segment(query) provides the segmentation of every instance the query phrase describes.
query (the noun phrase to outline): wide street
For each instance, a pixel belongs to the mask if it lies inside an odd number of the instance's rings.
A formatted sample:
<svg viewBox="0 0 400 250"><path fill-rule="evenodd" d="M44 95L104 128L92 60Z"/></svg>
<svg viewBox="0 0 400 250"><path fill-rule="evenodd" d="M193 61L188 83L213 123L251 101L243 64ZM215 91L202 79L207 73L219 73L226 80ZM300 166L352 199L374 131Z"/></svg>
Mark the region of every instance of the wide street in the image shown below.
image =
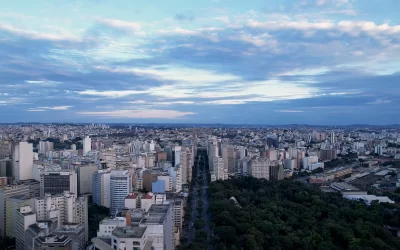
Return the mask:
<svg viewBox="0 0 400 250"><path fill-rule="evenodd" d="M194 164L192 186L190 190L189 199L191 208L190 211L192 212L190 220L185 221L184 227L183 236L186 240L186 245L190 250L193 246L197 246L200 243L206 244L209 246L203 249L212 249L208 241L212 236L212 231L210 226L211 222L211 219L207 212L209 205L209 199L207 191L208 186L208 182L206 164L208 164L207 159L207 154L203 151L199 151ZM204 227L196 227L196 222L203 221L204 223ZM198 235L204 235L205 237L200 236Z"/></svg>

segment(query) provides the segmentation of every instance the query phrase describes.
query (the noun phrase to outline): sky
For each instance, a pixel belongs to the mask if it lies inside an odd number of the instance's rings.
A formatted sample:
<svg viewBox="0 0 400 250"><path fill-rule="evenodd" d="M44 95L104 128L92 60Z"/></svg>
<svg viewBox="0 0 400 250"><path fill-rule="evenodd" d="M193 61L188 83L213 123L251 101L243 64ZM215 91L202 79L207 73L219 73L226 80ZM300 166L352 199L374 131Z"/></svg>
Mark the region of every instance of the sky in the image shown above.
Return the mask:
<svg viewBox="0 0 400 250"><path fill-rule="evenodd" d="M176 0L3 0L0 7L0 122L30 122L159 123L294 124L336 125L357 124L400 124L400 20L398 0L302 0L298 1L282 0L204 0L198 1Z"/></svg>

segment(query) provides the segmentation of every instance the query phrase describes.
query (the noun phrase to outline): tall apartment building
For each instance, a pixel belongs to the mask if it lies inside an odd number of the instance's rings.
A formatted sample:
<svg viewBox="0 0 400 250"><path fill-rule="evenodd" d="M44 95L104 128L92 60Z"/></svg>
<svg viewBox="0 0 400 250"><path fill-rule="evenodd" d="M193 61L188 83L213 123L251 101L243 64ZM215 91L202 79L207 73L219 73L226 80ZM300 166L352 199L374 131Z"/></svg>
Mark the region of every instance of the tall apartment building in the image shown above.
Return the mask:
<svg viewBox="0 0 400 250"><path fill-rule="evenodd" d="M175 159L174 157L175 161L174 164L175 166L180 164L180 162L181 156L180 158L181 152L181 146L175 146L174 149L175 155Z"/></svg>
<svg viewBox="0 0 400 250"><path fill-rule="evenodd" d="M83 165L77 166L76 170L77 174L77 183L78 195L87 194L92 194L93 190L93 185L92 181L93 181L92 175L98 171L98 166L94 164L89 164L87 165Z"/></svg>
<svg viewBox="0 0 400 250"><path fill-rule="evenodd" d="M285 176L284 169L283 165L279 164L275 164L277 165L271 165L270 168L270 180L275 180L275 181L279 180L283 180Z"/></svg>
<svg viewBox="0 0 400 250"><path fill-rule="evenodd" d="M213 171L211 175L211 179L212 181L219 180L223 180L228 178L225 176L227 172L225 170L224 165L224 161L222 157L214 157L213 164Z"/></svg>
<svg viewBox="0 0 400 250"><path fill-rule="evenodd" d="M25 245L25 232L28 228L30 226L36 223L36 215L33 211L31 206L23 206L16 210L16 218L14 222L15 224L15 234L13 235L16 239L16 250L26 250Z"/></svg>
<svg viewBox="0 0 400 250"><path fill-rule="evenodd" d="M228 173L231 174L235 174L236 170L236 158L235 149L233 145L223 145L222 148L222 156L224 164L224 169L227 169Z"/></svg>
<svg viewBox="0 0 400 250"><path fill-rule="evenodd" d="M73 170L64 170L62 171L42 172L40 176L40 193L42 198L46 194L60 194L65 191L69 191L69 192L78 195L77 173Z"/></svg>
<svg viewBox="0 0 400 250"><path fill-rule="evenodd" d="M149 169L153 169L155 167L156 163L156 154L152 152L147 152L146 155L146 168Z"/></svg>
<svg viewBox="0 0 400 250"><path fill-rule="evenodd" d="M106 170L100 170L92 175L92 199L95 204L107 207L109 208L110 206L110 178L111 174L109 169L104 169Z"/></svg>
<svg viewBox="0 0 400 250"><path fill-rule="evenodd" d="M91 142L91 138L88 136L86 136L83 140L83 155L87 155L88 152L91 151L92 148L90 147L92 147Z"/></svg>
<svg viewBox="0 0 400 250"><path fill-rule="evenodd" d="M46 221L36 222L35 224L28 226L27 230L25 232L24 248L22 249L27 250L37 250L37 246L35 249L35 238L38 237L43 237L49 235L52 230L56 228L57 221L52 220L54 221L48 220L50 221Z"/></svg>
<svg viewBox="0 0 400 250"><path fill-rule="evenodd" d="M180 152L180 166L182 169L182 184L186 184L190 182L191 181L192 173L191 175L193 163L191 159L192 159L192 154L190 150L190 148L184 147L182 147L182 149ZM188 177L190 177L190 181L189 179Z"/></svg>
<svg viewBox="0 0 400 250"><path fill-rule="evenodd" d="M12 213L6 213L7 209L7 204L6 202L8 198L20 195L23 195L28 196L29 194L29 186L23 185L11 185L7 186L4 186L0 187L0 236L4 236L3 237L7 235L6 228L7 228L6 224L12 222Z"/></svg>
<svg viewBox="0 0 400 250"><path fill-rule="evenodd" d="M165 191L172 191L172 177L168 175L161 175L163 176L158 176L157 179L163 181L164 181L164 182L165 188L164 186Z"/></svg>
<svg viewBox="0 0 400 250"><path fill-rule="evenodd" d="M152 241L152 246L154 250L171 250L175 249L174 234L174 213L172 204L164 204L160 205L156 204L152 204L148 212L142 220L139 225L139 227L146 227L146 239Z"/></svg>
<svg viewBox="0 0 400 250"><path fill-rule="evenodd" d="M105 163L107 168L111 168L109 169L114 170L116 169L117 161L116 152L113 150L105 150L100 152L100 157L101 161Z"/></svg>
<svg viewBox="0 0 400 250"><path fill-rule="evenodd" d="M177 192L181 192L182 190L182 167L181 169L180 165L178 165L173 169L175 169L174 173L176 174L175 179L176 184L175 187L175 191Z"/></svg>
<svg viewBox="0 0 400 250"><path fill-rule="evenodd" d="M249 169L249 175L259 179L265 179L269 180L270 178L270 167L271 163L269 159L256 157L257 158L253 158L250 162Z"/></svg>
<svg viewBox="0 0 400 250"><path fill-rule="evenodd" d="M38 221L47 220L57 218L58 220L58 227L72 223L76 223L85 226L85 234L86 240L88 237L88 202L87 197L77 197L76 195L67 191L62 194L53 195L47 194L44 198L35 198L35 210Z"/></svg>
<svg viewBox="0 0 400 250"><path fill-rule="evenodd" d="M16 227L15 220L16 222L18 216L17 213L21 207L30 206L28 207L34 208L34 199L29 197L29 195L25 194L23 195L18 195L7 198L6 199L6 210L5 215L7 219L6 222L6 235L10 237L14 237L16 234Z"/></svg>
<svg viewBox="0 0 400 250"><path fill-rule="evenodd" d="M124 202L126 195L127 197L130 192L132 192L132 177L129 171L125 170L113 170L111 171L110 180L110 211L111 215L115 215L117 212L121 211L124 207Z"/></svg>
<svg viewBox="0 0 400 250"><path fill-rule="evenodd" d="M182 199L176 199L173 201L174 217L174 223L175 227L180 231L178 232L182 232L183 220L184 214L184 210L183 203Z"/></svg>
<svg viewBox="0 0 400 250"><path fill-rule="evenodd" d="M318 163L318 157L316 156L307 156L309 157L304 157L303 160L303 167L304 169L308 169L309 167L309 165L316 163Z"/></svg>
<svg viewBox="0 0 400 250"><path fill-rule="evenodd" d="M13 155L13 175L16 181L31 179L33 179L33 144L32 144L25 142L19 142L19 143L15 145Z"/></svg>
<svg viewBox="0 0 400 250"><path fill-rule="evenodd" d="M218 142L216 138L212 138L208 143L208 154L209 166L210 170L214 169L213 162L214 164L214 158L220 156L219 153Z"/></svg>
<svg viewBox="0 0 400 250"><path fill-rule="evenodd" d="M54 143L49 141L40 141L39 144L39 148L38 152L41 153L46 153L50 151L53 151L54 149Z"/></svg>

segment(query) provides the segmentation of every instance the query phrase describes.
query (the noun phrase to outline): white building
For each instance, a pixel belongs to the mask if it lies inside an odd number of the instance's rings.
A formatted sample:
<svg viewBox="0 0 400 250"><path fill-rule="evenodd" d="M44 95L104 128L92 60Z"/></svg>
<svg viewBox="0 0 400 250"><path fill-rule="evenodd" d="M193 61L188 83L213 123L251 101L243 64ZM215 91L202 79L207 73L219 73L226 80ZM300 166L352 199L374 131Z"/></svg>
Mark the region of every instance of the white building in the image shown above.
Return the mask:
<svg viewBox="0 0 400 250"><path fill-rule="evenodd" d="M125 226L126 222L126 219L122 217L117 217L113 218L106 218L102 220L99 224L99 229L97 232L97 237L111 237L112 235L113 230L117 227L120 227Z"/></svg>
<svg viewBox="0 0 400 250"><path fill-rule="evenodd" d="M39 144L39 148L38 152L41 153L46 153L50 151L53 151L54 149L54 144L53 142L45 141L40 141Z"/></svg>
<svg viewBox="0 0 400 250"><path fill-rule="evenodd" d="M225 174L224 161L222 157L214 157L213 162L213 170L212 175L214 175L216 180L224 180L225 178Z"/></svg>
<svg viewBox="0 0 400 250"><path fill-rule="evenodd" d="M265 179L269 180L270 178L270 170L271 162L269 159L265 158L260 158L256 157L250 161L249 170L249 175L259 179Z"/></svg>
<svg viewBox="0 0 400 250"><path fill-rule="evenodd" d="M316 163L318 163L318 157L316 156L309 156L307 157L303 157L303 169L309 169L309 165Z"/></svg>
<svg viewBox="0 0 400 250"><path fill-rule="evenodd" d="M179 164L175 167L176 179L175 177L176 182L175 191L177 192L181 192L182 190L182 169Z"/></svg>
<svg viewBox="0 0 400 250"><path fill-rule="evenodd" d="M175 166L180 164L181 156L180 158L181 152L181 146L175 146Z"/></svg>
<svg viewBox="0 0 400 250"><path fill-rule="evenodd" d="M14 176L16 181L31 179L33 178L33 157L34 159L33 150L33 145L29 143L25 142L21 142L16 145L15 145L14 149L13 160L14 160L13 175Z"/></svg>
<svg viewBox="0 0 400 250"><path fill-rule="evenodd" d="M155 204L155 199L154 194L150 192L151 193L148 193L141 198L141 209L145 211L146 212L148 211L153 204Z"/></svg>
<svg viewBox="0 0 400 250"><path fill-rule="evenodd" d="M111 150L105 150L101 151L100 155L101 161L106 163L107 168L111 168L109 169L114 170L116 169L117 162L117 158L115 150L109 149Z"/></svg>
<svg viewBox="0 0 400 250"><path fill-rule="evenodd" d="M125 170L113 170L111 171L110 180L110 211L111 215L115 215L115 214L123 209L125 204L125 197L129 195L132 191L132 177L129 171Z"/></svg>
<svg viewBox="0 0 400 250"><path fill-rule="evenodd" d="M76 195L67 191L62 194L53 195L47 194L42 198L35 198L35 209L37 220L47 220L57 218L60 226L66 223L77 223L85 226L85 234L87 240L88 234L88 204L87 197L77 197Z"/></svg>
<svg viewBox="0 0 400 250"><path fill-rule="evenodd" d="M91 138L88 136L86 136L83 140L83 155L87 155L87 153L91 151L91 146L92 148L91 142Z"/></svg>
<svg viewBox="0 0 400 250"><path fill-rule="evenodd" d="M311 171L315 170L319 168L325 169L324 168L324 162L316 162L318 163L313 163L308 165L308 170Z"/></svg>
<svg viewBox="0 0 400 250"><path fill-rule="evenodd" d="M139 203L139 199L137 194L133 193L130 193L125 199L125 208L131 209L135 209L138 208Z"/></svg>

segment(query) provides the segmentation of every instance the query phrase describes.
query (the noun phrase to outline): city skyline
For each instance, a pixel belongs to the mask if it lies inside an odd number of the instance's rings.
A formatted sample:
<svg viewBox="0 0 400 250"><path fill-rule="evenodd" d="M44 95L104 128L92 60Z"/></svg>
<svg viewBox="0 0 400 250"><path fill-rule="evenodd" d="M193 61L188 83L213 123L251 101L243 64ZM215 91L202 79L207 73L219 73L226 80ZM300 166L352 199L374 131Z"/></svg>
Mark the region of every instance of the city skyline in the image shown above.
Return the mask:
<svg viewBox="0 0 400 250"><path fill-rule="evenodd" d="M399 95L400 21L396 13L396 1L373 1L347 0L255 1L204 0L200 2L178 1L155 1L151 4L137 1L83 0L34 1L15 0L3 3L0 12L0 49L3 58L0 62L0 122L159 123L255 124L308 124L312 125L399 124Z"/></svg>

